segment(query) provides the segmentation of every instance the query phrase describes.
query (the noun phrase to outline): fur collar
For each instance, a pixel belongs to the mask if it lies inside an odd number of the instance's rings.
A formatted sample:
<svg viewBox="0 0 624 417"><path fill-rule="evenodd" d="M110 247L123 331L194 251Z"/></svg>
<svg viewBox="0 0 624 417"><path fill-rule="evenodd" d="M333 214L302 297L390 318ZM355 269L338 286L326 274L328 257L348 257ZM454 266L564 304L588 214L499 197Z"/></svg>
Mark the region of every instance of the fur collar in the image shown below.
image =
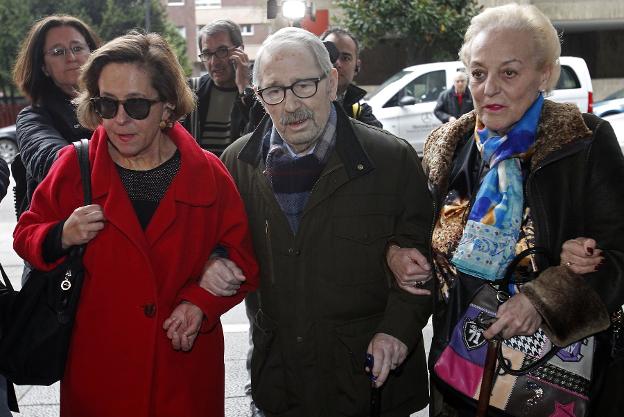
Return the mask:
<svg viewBox="0 0 624 417"><path fill-rule="evenodd" d="M545 100L538 128L534 154L531 160L531 169L533 169L550 154L562 148L566 145L590 137L592 133L583 121L582 114L575 105L555 103L549 100ZM464 115L456 121L451 123L446 123L434 130L429 136L424 147L423 166L431 184L442 190L446 189L449 174L452 167L454 154L458 143L474 131L476 120L476 115L474 110Z"/></svg>

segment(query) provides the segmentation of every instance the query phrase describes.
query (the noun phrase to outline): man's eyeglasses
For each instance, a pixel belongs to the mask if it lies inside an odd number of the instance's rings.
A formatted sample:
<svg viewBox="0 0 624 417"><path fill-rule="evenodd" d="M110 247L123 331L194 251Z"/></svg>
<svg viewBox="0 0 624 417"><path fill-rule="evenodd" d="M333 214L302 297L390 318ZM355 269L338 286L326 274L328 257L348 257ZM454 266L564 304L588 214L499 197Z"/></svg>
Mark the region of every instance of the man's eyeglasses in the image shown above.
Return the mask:
<svg viewBox="0 0 624 417"><path fill-rule="evenodd" d="M217 48L214 52L212 52L208 50L203 50L201 54L198 55L200 59L203 63L208 61L214 56L221 59L226 58L229 54L231 50L235 49L235 47L227 48L229 47L222 46Z"/></svg>
<svg viewBox="0 0 624 417"><path fill-rule="evenodd" d="M300 80L288 86L273 86L257 90L257 93L267 105L276 105L280 103L285 99L286 91L291 90L296 97L303 98L308 98L314 96L318 89L318 85L320 81L327 77L327 74L324 74L320 77Z"/></svg>
<svg viewBox="0 0 624 417"><path fill-rule="evenodd" d="M61 47L56 47L49 50L44 53L53 57L64 57L69 51L75 56L80 56L88 54L91 52L88 46L83 44L76 44L69 48Z"/></svg>
<svg viewBox="0 0 624 417"><path fill-rule="evenodd" d="M98 115L105 119L111 119L116 116L120 104L122 105L127 115L133 119L138 120L142 120L148 117L153 104L160 102L160 100L154 100L143 98L130 98L126 100L117 100L107 97L95 97L90 99Z"/></svg>

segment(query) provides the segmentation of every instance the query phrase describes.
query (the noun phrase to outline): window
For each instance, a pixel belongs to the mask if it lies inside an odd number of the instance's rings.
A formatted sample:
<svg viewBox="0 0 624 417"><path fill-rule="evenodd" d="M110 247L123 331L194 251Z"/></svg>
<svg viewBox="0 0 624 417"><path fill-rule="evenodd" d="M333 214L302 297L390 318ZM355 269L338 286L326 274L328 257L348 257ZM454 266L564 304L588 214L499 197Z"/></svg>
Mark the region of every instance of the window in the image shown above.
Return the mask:
<svg viewBox="0 0 624 417"><path fill-rule="evenodd" d="M185 0L168 0L167 3L168 6L178 6L183 5L185 4Z"/></svg>
<svg viewBox="0 0 624 417"><path fill-rule="evenodd" d="M418 77L409 83L384 105L384 107L394 107L399 105L399 100L407 96L413 97L416 101L414 104L426 102L436 101L439 95L446 87L446 78L445 69L424 74Z"/></svg>
<svg viewBox="0 0 624 417"><path fill-rule="evenodd" d="M242 36L250 36L254 35L254 26L251 24L241 24L240 27Z"/></svg>
<svg viewBox="0 0 624 417"><path fill-rule="evenodd" d="M195 0L195 3L196 7L220 7L221 5L221 0Z"/></svg>
<svg viewBox="0 0 624 417"><path fill-rule="evenodd" d="M186 39L186 27L182 26L180 26L176 28L181 36L185 39Z"/></svg>
<svg viewBox="0 0 624 417"><path fill-rule="evenodd" d="M562 65L561 67L561 71L559 79L555 89L572 89L581 88L579 80L577 76L572 68L568 66Z"/></svg>

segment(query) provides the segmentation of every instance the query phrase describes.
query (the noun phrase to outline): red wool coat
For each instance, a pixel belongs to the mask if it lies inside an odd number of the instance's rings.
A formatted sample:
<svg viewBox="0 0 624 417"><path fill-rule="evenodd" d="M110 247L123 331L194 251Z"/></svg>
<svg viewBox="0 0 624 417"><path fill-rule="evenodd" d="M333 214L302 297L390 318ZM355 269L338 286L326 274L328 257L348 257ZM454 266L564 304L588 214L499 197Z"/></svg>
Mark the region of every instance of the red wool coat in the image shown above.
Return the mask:
<svg viewBox="0 0 624 417"><path fill-rule="evenodd" d="M218 417L224 415L224 378L223 337L220 316L243 299L246 293L256 288L258 270L253 254L244 207L236 188L227 171L215 156L202 150L177 122L169 134L181 153L180 168L145 231L141 227L109 153L106 134L101 126L91 138L89 155L92 166L93 202L102 206L107 221L104 229L88 244L84 260L86 272L65 374L61 384L61 416L66 417ZM73 146L64 149L33 197L31 208L20 219L14 233L14 249L37 269L49 270L57 264L46 264L42 257L42 245L49 230L83 204L78 162ZM215 297L198 286L197 281L208 258L217 243L225 247L231 259L242 268L248 280L233 297ZM201 308L206 316L191 352L174 351L162 327L164 321L181 300L187 300Z"/></svg>

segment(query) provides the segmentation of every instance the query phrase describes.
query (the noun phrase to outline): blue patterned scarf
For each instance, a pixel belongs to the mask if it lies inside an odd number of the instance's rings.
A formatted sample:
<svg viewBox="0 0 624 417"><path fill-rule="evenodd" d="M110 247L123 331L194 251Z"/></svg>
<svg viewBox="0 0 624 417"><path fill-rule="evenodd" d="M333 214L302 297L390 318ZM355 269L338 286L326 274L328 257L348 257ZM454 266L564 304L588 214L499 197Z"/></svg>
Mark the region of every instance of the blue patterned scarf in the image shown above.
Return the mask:
<svg viewBox="0 0 624 417"><path fill-rule="evenodd" d="M515 246L519 236L524 205L523 180L521 160L534 144L537 127L544 100L541 93L537 99L506 135L499 136L485 128L478 120L475 130L475 139L483 160L487 162L490 168L484 177L478 191L461 238L451 262L462 272L485 280L497 280L502 278L509 264L515 256Z"/></svg>

